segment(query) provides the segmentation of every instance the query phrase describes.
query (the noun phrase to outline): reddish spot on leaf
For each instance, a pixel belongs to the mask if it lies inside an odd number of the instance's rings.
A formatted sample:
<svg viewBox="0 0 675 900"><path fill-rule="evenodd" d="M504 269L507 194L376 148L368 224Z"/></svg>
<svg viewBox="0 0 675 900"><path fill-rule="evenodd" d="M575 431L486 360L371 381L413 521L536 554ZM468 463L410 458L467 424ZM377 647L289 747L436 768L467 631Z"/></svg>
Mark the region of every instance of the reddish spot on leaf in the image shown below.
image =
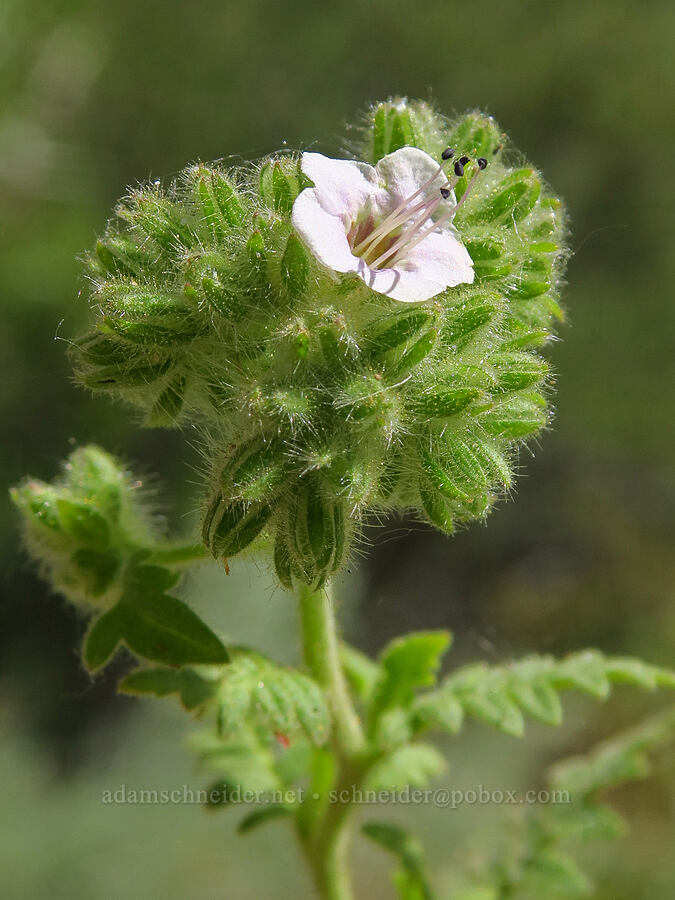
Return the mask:
<svg viewBox="0 0 675 900"><path fill-rule="evenodd" d="M287 735L277 731L274 734L278 742L284 749L288 749L291 744L290 740Z"/></svg>

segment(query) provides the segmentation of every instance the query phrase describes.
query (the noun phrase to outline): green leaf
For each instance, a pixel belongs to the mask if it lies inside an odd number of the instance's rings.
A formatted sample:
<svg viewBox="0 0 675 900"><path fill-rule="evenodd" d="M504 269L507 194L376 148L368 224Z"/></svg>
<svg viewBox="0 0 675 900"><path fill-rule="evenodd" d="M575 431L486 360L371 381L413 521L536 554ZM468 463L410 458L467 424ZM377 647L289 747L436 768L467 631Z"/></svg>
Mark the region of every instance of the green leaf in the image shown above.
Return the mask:
<svg viewBox="0 0 675 900"><path fill-rule="evenodd" d="M212 678L205 678L193 669L189 668L176 669L157 667L148 667L134 670L122 679L118 684L118 692L133 695L151 695L162 697L177 693L185 710L194 710L201 706L214 696L218 683Z"/></svg>
<svg viewBox="0 0 675 900"><path fill-rule="evenodd" d="M370 702L377 683L381 676L381 670L380 666L359 650L343 643L340 647L340 657L345 674L350 685L356 696L366 704Z"/></svg>
<svg viewBox="0 0 675 900"><path fill-rule="evenodd" d="M185 603L161 591L163 583L173 583L176 575L154 566L141 566L133 569L128 579L126 589L118 605L122 609L124 641L132 652L146 659L174 666L181 666L189 664L217 664L228 662L228 654L220 640ZM156 571L168 573L161 579Z"/></svg>
<svg viewBox="0 0 675 900"><path fill-rule="evenodd" d="M451 634L445 631L411 633L393 641L382 652L379 661L383 671L374 693L372 712L374 720L384 710L396 705L407 706L412 702L415 689L433 684L442 656L451 644Z"/></svg>
<svg viewBox="0 0 675 900"><path fill-rule="evenodd" d="M461 702L450 690L440 690L427 694L422 694L413 704L413 714L418 728L435 728L455 734L460 731L464 721L464 708Z"/></svg>
<svg viewBox="0 0 675 900"><path fill-rule="evenodd" d="M480 719L516 737L523 733L523 713L551 725L559 725L562 719L562 712L558 691L562 689L575 689L590 693L598 699L607 699L612 683L628 682L650 690L658 686L675 687L675 679L672 672L629 658L607 658L597 651L590 650L570 655L559 662L550 657L531 657L512 664L491 667L481 664L474 664L450 674L436 690L419 695L415 700L412 708L414 729L439 728L455 733L461 727L464 715Z"/></svg>
<svg viewBox="0 0 675 900"><path fill-rule="evenodd" d="M371 822L362 826L362 832L373 841L392 853L398 860L401 866L401 872L395 875L395 879L401 900L418 900L432 900L432 894L424 870L424 859L421 845L417 839L400 827L386 823Z"/></svg>
<svg viewBox="0 0 675 900"><path fill-rule="evenodd" d="M232 651L232 662L223 672L217 692L220 728L223 734L235 734L248 723L253 722L267 731L275 732L286 737L303 736L319 746L327 740L330 724L330 718L325 699L320 688L312 679L300 672L277 666L259 654L239 648Z"/></svg>
<svg viewBox="0 0 675 900"><path fill-rule="evenodd" d="M92 622L85 637L83 647L83 662L88 672L93 673L100 669L112 656L123 638L124 622L124 613L119 603L111 609L103 613Z"/></svg>
<svg viewBox="0 0 675 900"><path fill-rule="evenodd" d="M251 813L244 818L239 824L237 830L239 834L246 834L252 831L259 826L277 818L288 816L293 814L293 810L289 805L272 803L262 808Z"/></svg>
<svg viewBox="0 0 675 900"><path fill-rule="evenodd" d="M445 770L446 766L445 758L433 745L424 743L415 743L401 745L382 758L373 768L364 782L367 789L377 791L399 791L407 785L424 788L429 784L430 780Z"/></svg>
<svg viewBox="0 0 675 900"><path fill-rule="evenodd" d="M572 654L557 664L552 674L552 684L558 688L574 688L586 692L599 699L606 699L610 692L610 683L605 668L605 659L598 651L587 650L578 653Z"/></svg>
<svg viewBox="0 0 675 900"><path fill-rule="evenodd" d="M174 666L193 664L219 664L229 661L227 651L219 639L186 604L163 592L175 584L179 575L159 566L141 565L136 562L129 565L122 595L117 605L94 621L86 637L83 651L85 664L89 671L94 672L107 662L121 641L136 655L148 660Z"/></svg>
<svg viewBox="0 0 675 900"><path fill-rule="evenodd" d="M191 736L190 743L200 756L203 766L210 772L217 774L219 781L214 787L220 788L220 798L214 805L225 805L245 800L241 793L245 791L266 792L282 791L284 786L276 771L274 754L248 731L244 730L234 740L224 739L210 731Z"/></svg>
<svg viewBox="0 0 675 900"><path fill-rule="evenodd" d="M527 875L538 891L538 896L548 897L553 893L557 893L567 897L586 897L591 895L591 885L587 878L577 865L574 860L554 849L545 849L536 854L527 864Z"/></svg>
<svg viewBox="0 0 675 900"><path fill-rule="evenodd" d="M601 743L590 754L565 760L555 765L550 772L549 781L553 788L568 791L574 798L580 798L626 781L644 778L650 773L649 755L675 740L675 706L657 714L634 727Z"/></svg>

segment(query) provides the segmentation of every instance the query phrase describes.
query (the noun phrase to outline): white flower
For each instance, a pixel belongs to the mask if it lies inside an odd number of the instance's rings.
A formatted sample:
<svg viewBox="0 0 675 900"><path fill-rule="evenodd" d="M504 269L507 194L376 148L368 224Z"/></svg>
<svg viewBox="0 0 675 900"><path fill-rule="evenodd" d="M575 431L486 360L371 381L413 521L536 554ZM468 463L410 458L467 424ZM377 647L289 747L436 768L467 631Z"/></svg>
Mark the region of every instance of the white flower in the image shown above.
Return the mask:
<svg viewBox="0 0 675 900"><path fill-rule="evenodd" d="M454 163L455 175L450 181L441 166L419 148L404 147L382 158L375 167L356 161L331 159L315 152L304 152L300 168L315 184L300 193L293 206L292 223L301 239L321 263L331 270L342 273L355 273L373 290L403 302L425 301L449 287L474 281L473 263L451 221L457 208L453 189L468 160L466 156ZM486 166L481 158L473 178ZM449 148L443 155L444 163L454 154Z"/></svg>

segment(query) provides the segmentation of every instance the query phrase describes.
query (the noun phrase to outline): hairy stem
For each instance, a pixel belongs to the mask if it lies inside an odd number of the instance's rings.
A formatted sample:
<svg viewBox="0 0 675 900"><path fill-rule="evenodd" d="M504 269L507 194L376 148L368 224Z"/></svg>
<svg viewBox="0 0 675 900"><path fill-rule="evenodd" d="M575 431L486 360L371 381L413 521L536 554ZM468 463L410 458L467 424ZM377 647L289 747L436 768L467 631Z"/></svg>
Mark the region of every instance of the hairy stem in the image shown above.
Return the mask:
<svg viewBox="0 0 675 900"><path fill-rule="evenodd" d="M316 592L302 586L299 596L305 662L311 673L325 691L333 718L333 750L336 768L335 780L336 800L326 804L323 818L308 831L300 828L300 836L311 866L320 895L325 900L353 900L346 857L349 843L349 820L352 807L351 796L361 779L365 770L366 745L361 725L351 700L340 661L337 630L332 597L328 588Z"/></svg>
<svg viewBox="0 0 675 900"><path fill-rule="evenodd" d="M186 544L177 544L173 545L169 545L159 548L153 550L148 561L151 563L161 565L187 565L197 562L204 561L211 558L209 553L203 545Z"/></svg>
<svg viewBox="0 0 675 900"><path fill-rule="evenodd" d="M364 748L364 738L360 722L352 704L339 657L339 647L333 600L328 586L317 592L303 585L299 594L305 662L313 676L326 693L334 720L336 743L339 754L348 758L356 757Z"/></svg>

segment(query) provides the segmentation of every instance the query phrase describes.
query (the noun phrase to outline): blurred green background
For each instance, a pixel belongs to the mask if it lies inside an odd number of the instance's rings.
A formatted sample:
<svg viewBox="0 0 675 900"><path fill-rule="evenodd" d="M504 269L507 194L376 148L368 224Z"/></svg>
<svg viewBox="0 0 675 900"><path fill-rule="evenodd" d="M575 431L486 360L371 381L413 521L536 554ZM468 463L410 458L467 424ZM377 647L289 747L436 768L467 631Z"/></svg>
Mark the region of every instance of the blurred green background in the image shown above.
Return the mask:
<svg viewBox="0 0 675 900"><path fill-rule="evenodd" d="M446 113L478 107L492 113L568 202L573 251L564 298L570 319L550 357L559 378L555 429L524 455L516 500L497 509L486 524L448 540L414 523L398 521L368 533L372 550L342 582L346 635L372 653L394 635L412 628L450 627L456 635L453 663L481 657L492 661L533 651L560 653L587 645L672 664L675 639L673 526L674 494L672 178L675 8L671 2L624 0L459 3L440 0L318 2L134 0L0 0L0 422L0 471L7 486L28 473L48 480L72 445L94 440L173 487L164 509L186 531L198 486L191 435L139 429L132 415L73 387L64 351L87 317L77 254L89 246L127 184L172 173L196 158L254 158L285 145L317 148L338 156L349 137L343 126L371 101L395 94L433 100ZM312 896L291 837L276 823L244 839L233 835L237 812L210 815L197 806L103 806L100 792L119 787L201 787L204 781L182 743L190 724L170 703L144 703L114 696L114 672L90 684L74 653L84 624L46 588L18 550L15 520L4 491L0 494L1 618L0 883L5 898L279 898ZM475 728L451 746L450 786L537 787L549 762L590 745L659 703L628 689L602 708L574 701L562 731L532 728L521 742ZM634 824L629 840L596 848L588 856L603 899L662 900L675 896L672 844L675 766L665 758L651 778L615 797ZM212 625L290 661L297 653L292 602L266 573L237 564L229 579L214 567L191 579L186 591ZM405 819L426 842L441 897L452 897L454 863L471 865L494 848L503 808L379 810L379 818ZM392 896L386 862L375 849L357 852L357 886L373 900Z"/></svg>

